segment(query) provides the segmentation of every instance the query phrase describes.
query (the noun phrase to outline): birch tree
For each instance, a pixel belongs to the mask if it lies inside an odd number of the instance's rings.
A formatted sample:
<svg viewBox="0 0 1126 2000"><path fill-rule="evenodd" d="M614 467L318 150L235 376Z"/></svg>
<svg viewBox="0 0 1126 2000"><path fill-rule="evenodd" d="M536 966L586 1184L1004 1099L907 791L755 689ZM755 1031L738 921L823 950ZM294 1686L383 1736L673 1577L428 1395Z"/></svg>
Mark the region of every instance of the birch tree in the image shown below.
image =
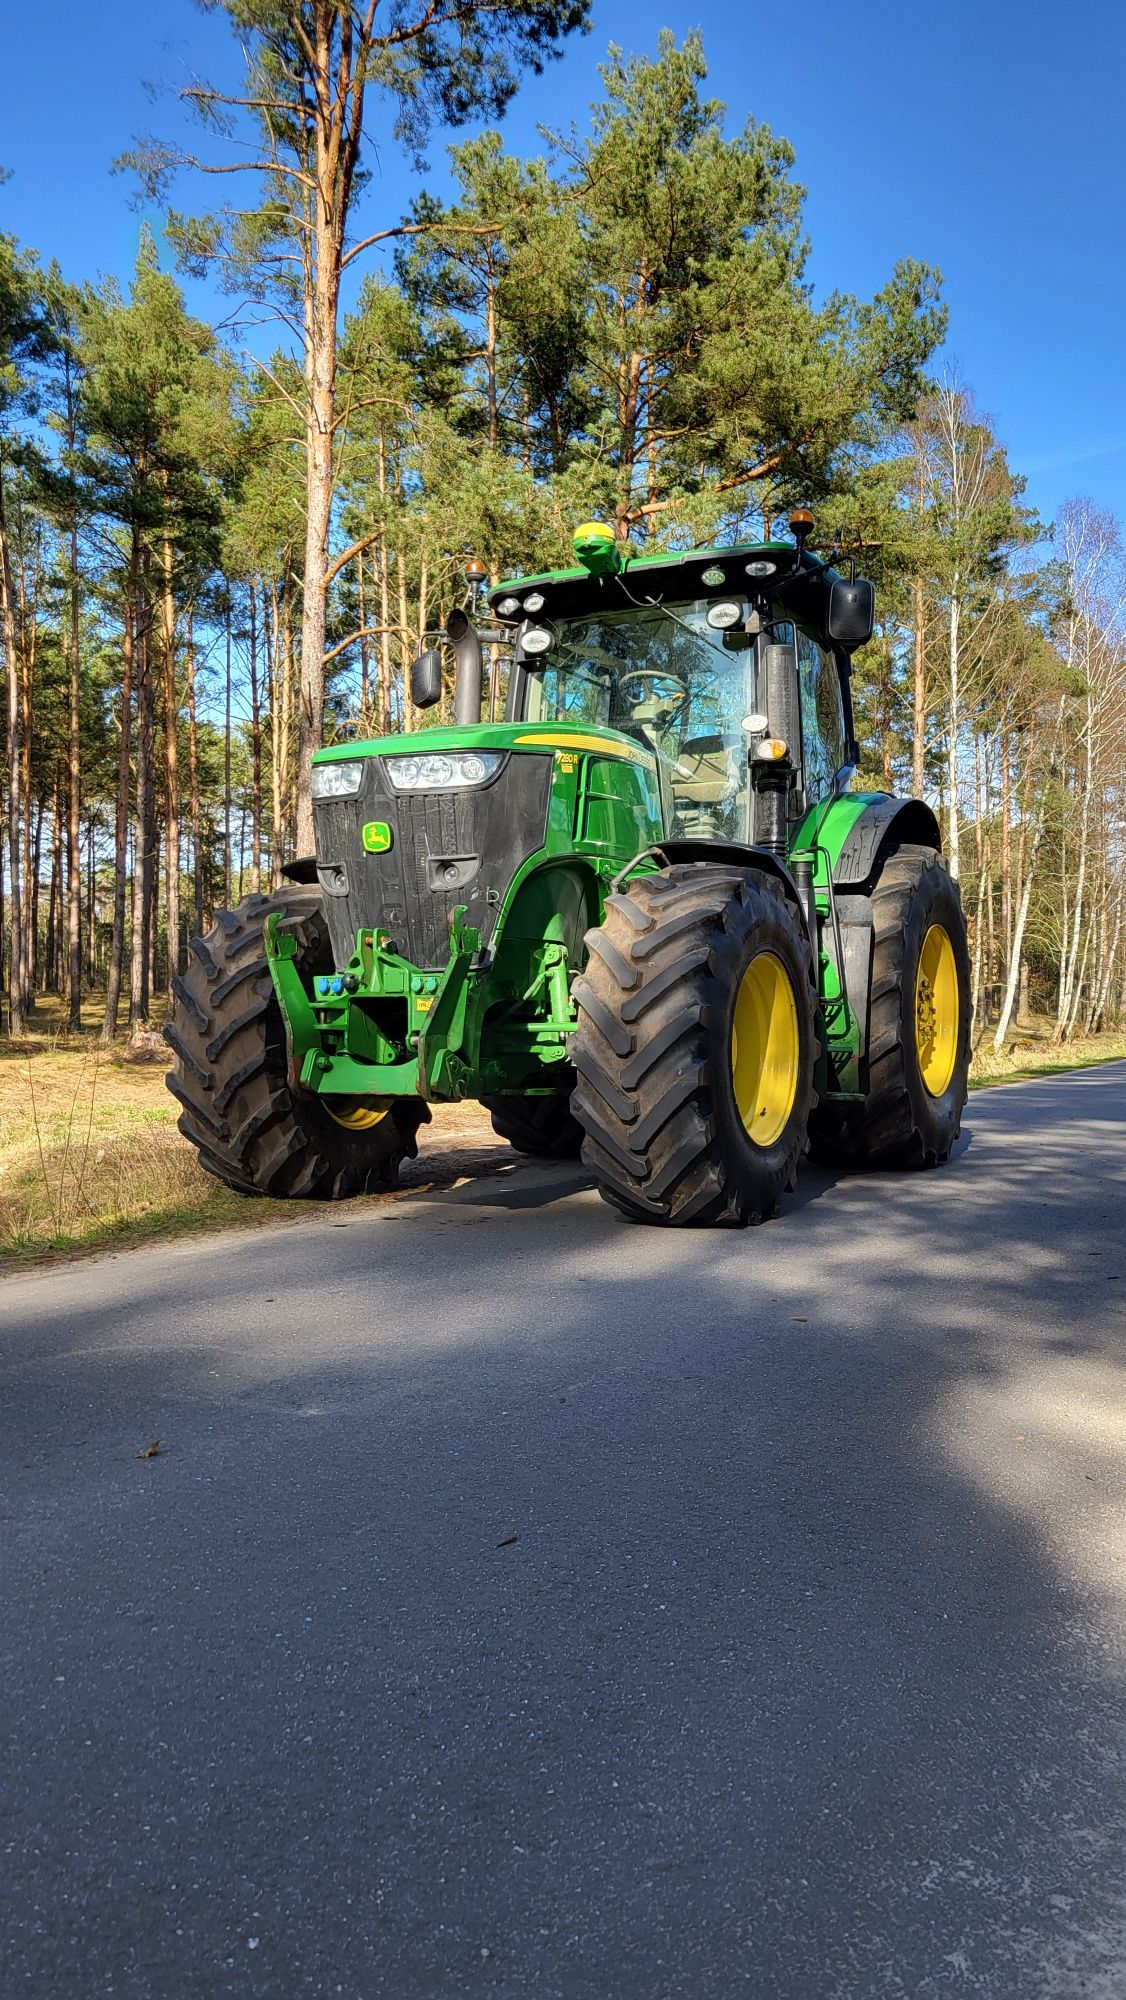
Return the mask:
<svg viewBox="0 0 1126 2000"><path fill-rule="evenodd" d="M1080 957L1085 938L1092 827L1112 750L1116 723L1121 723L1126 637L1126 559L1120 527L1112 514L1082 499L1065 503L1057 525L1057 540L1067 579L1068 601L1062 622L1061 649L1069 669L1080 679L1078 743L1078 803L1074 881L1064 900L1054 1041L1067 1040L1077 1020L1083 985Z"/></svg>

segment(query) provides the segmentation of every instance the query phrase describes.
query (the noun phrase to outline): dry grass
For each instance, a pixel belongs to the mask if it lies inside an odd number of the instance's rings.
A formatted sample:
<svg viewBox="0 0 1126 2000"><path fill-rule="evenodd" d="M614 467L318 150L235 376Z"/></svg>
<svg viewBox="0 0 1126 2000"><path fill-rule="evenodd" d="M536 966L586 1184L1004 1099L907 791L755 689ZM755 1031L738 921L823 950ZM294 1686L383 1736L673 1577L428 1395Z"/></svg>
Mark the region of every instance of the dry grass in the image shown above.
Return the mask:
<svg viewBox="0 0 1126 2000"><path fill-rule="evenodd" d="M165 1062L131 1060L124 1049L106 1050L93 1041L49 1043L36 1037L0 1054L0 1256L103 1243L137 1233L147 1234L208 1220L227 1209L232 1198L204 1177L175 1129L175 1106L164 1085Z"/></svg>
<svg viewBox="0 0 1126 2000"><path fill-rule="evenodd" d="M195 1153L175 1129L178 1109L165 1084L167 1052L156 1031L132 1048L124 1040L107 1049L96 1039L101 1007L93 1000L84 1011L82 1036L65 1036L50 1005L41 1007L27 1036L18 1043L0 1042L0 1263L23 1262L50 1254L120 1244L216 1224L250 1224L309 1215L311 1205L236 1196L200 1170ZM495 1164L499 1149L478 1105L440 1107L424 1138L425 1160L413 1177L447 1179L477 1164Z"/></svg>
<svg viewBox="0 0 1126 2000"><path fill-rule="evenodd" d="M993 1050L991 1033L987 1035L974 1055L970 1077L971 1089L1090 1066L1108 1061L1126 1059L1126 1034L1105 1034L1090 1038L1078 1038L1063 1046L1052 1046L1048 1024L1037 1022L1033 1027L1014 1030L1004 1050L999 1055Z"/></svg>

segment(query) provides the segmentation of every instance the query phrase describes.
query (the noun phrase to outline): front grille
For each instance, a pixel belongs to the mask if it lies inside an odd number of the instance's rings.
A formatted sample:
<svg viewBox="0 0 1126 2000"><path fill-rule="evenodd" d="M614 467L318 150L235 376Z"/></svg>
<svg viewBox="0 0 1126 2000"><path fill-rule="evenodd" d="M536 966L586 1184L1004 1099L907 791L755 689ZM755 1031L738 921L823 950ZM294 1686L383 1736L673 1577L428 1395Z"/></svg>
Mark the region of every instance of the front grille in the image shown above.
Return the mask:
<svg viewBox="0 0 1126 2000"><path fill-rule="evenodd" d="M480 931L483 946L490 944L501 900L518 866L544 845L553 757L519 753L509 755L494 779L485 786L447 793L405 793L392 790L378 757L366 758L362 790L356 799L321 801L314 806L318 867L336 966L345 966L355 947L355 932L362 927L386 929L397 952L425 969L440 969L449 957L449 916L459 904L467 908L467 921ZM371 820L384 820L392 830L393 844L387 853L369 854L362 847L361 828Z"/></svg>

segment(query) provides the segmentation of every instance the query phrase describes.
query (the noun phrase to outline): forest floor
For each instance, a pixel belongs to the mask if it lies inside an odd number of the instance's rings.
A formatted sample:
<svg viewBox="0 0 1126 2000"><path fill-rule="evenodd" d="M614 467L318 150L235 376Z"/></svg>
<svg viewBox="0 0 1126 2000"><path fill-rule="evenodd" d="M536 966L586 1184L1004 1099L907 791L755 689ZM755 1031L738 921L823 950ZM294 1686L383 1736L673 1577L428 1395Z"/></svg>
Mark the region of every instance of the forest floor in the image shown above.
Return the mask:
<svg viewBox="0 0 1126 2000"><path fill-rule="evenodd" d="M10 1268L64 1253L119 1246L200 1228L308 1218L326 1205L240 1198L204 1174L176 1129L177 1107L164 1083L168 1057L159 1033L160 1011L140 1043L100 1044L101 1002L95 995L84 1005L81 1036L62 1033L57 1000L40 1001L33 1026L24 1041L0 1043L0 1264ZM405 1185L448 1187L467 1174L502 1170L512 1157L477 1104L436 1107L433 1122L422 1130L420 1158L404 1170ZM1052 1048L1050 1021L1015 1028L1005 1051L996 1057L988 1032L972 1064L971 1087L980 1087L1126 1057L1126 1035L1106 1035Z"/></svg>

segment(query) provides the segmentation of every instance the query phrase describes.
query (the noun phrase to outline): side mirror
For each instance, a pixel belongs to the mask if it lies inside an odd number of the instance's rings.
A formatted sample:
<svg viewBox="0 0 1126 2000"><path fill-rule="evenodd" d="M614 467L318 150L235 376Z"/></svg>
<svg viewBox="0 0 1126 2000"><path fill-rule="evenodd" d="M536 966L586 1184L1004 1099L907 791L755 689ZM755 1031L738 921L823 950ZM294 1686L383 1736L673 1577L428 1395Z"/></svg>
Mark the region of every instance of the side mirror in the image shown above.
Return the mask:
<svg viewBox="0 0 1126 2000"><path fill-rule="evenodd" d="M865 644L871 638L875 614L875 597L873 584L868 579L858 578L851 582L836 577L830 585L827 626L829 638L850 652Z"/></svg>
<svg viewBox="0 0 1126 2000"><path fill-rule="evenodd" d="M440 702L442 691L442 660L440 650L428 649L421 652L413 662L411 670L411 699L414 706L420 708L428 708Z"/></svg>

